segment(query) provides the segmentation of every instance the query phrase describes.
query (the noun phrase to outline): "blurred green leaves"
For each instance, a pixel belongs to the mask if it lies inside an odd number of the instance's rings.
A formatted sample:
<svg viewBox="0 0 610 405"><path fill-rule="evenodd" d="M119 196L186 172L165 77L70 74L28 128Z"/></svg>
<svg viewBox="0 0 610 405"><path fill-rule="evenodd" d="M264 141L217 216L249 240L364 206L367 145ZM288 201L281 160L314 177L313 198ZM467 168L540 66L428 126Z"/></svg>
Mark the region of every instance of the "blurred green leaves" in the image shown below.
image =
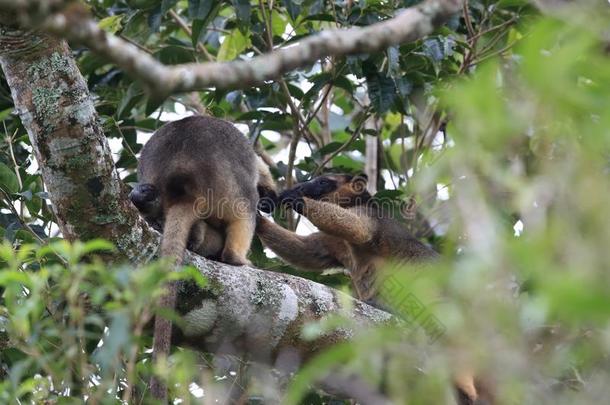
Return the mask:
<svg viewBox="0 0 610 405"><path fill-rule="evenodd" d="M117 398L125 397L125 389L140 390L140 397L146 391L142 377L151 374L149 356L144 349L150 345L150 339L144 329L153 317L156 299L161 292L160 286L169 278L162 262L136 268L130 266L107 267L96 255L115 250L108 242L96 240L87 243L59 241L44 246L24 245L16 250L6 243L0 244L0 316L3 320L1 337L3 346L10 342L10 349L0 352L0 364L9 376L0 385L0 398L7 403L13 400L30 401L40 398L79 402L84 395L101 403L115 403ZM193 269L171 275L173 279L193 279ZM195 279L200 285L205 282L198 272ZM136 367L139 374L132 374Z"/></svg>

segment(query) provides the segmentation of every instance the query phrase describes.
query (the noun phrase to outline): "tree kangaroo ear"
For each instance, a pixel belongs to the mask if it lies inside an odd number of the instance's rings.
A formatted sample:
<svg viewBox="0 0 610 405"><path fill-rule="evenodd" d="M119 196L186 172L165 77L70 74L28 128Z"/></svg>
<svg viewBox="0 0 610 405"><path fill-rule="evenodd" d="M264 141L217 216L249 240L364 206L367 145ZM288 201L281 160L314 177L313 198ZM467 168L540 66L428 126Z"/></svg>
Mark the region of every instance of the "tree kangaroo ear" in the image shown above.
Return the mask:
<svg viewBox="0 0 610 405"><path fill-rule="evenodd" d="M365 192L367 190L368 178L365 174L361 174L354 176L350 182L350 186L354 194L361 194Z"/></svg>

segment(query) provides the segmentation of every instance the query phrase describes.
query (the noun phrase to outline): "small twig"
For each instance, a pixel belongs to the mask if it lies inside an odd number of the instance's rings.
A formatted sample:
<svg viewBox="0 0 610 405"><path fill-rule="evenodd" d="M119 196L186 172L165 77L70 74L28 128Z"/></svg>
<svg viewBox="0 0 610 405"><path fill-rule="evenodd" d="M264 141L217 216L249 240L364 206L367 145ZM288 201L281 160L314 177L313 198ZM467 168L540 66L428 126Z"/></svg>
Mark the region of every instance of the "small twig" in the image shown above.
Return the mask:
<svg viewBox="0 0 610 405"><path fill-rule="evenodd" d="M125 137L122 131L120 126L118 125L116 121L113 120L115 127L118 131L122 138L123 142L123 143L127 149L132 155L133 157L137 157L135 153L130 146Z"/></svg>
<svg viewBox="0 0 610 405"><path fill-rule="evenodd" d="M514 42L506 46L499 50L483 56L478 59L479 60L472 61L469 65L469 67L480 63L488 59L501 54L511 49L518 41L514 41Z"/></svg>
<svg viewBox="0 0 610 405"><path fill-rule="evenodd" d="M487 29L479 32L472 37L472 39L477 39L489 33L505 27L511 25L517 21L518 17L516 16L502 23Z"/></svg>
<svg viewBox="0 0 610 405"><path fill-rule="evenodd" d="M326 103L326 99L327 99L333 87L332 84L328 84L326 89L318 105L305 120L304 125L307 127L316 116L320 110L322 106Z"/></svg>
<svg viewBox="0 0 610 405"><path fill-rule="evenodd" d="M13 135L9 137L5 122L3 121L4 128L7 135L7 141L12 161L14 166L14 170L18 181L19 190L23 190L23 184L21 176L19 170L20 167L17 163L14 152L13 143L16 136L18 132L17 128ZM20 216L23 216L24 212L24 206L23 202L20 206Z"/></svg>
<svg viewBox="0 0 610 405"><path fill-rule="evenodd" d="M283 78L278 81L287 100L291 112L295 119L297 124L296 127L303 137L314 142L318 147L322 145L322 143L318 137L311 132L306 124L305 120L300 111L292 99L289 89L284 79Z"/></svg>
<svg viewBox="0 0 610 405"><path fill-rule="evenodd" d="M25 229L36 239L42 244L45 245L48 243L38 235L23 219L19 214L15 208L13 204L9 194L2 188L0 188L0 192L2 195L4 202L7 207L16 217L21 226Z"/></svg>
<svg viewBox="0 0 610 405"><path fill-rule="evenodd" d="M469 11L469 0L465 0L463 6L463 13L465 21L466 26L470 37L473 38L475 35L473 26L470 18Z"/></svg>
<svg viewBox="0 0 610 405"><path fill-rule="evenodd" d="M319 147L321 144L317 138L308 128L304 118L293 100L286 82L283 78L279 78L279 83L283 93L287 100L290 109L293 116L297 122L296 128L301 135L307 139L312 139ZM265 27L265 39L267 43L268 50L272 52L274 47L272 34L271 21L271 16L267 14L262 1L260 1L259 6Z"/></svg>
<svg viewBox="0 0 610 405"><path fill-rule="evenodd" d="M286 189L291 189L294 183L293 173L294 165L296 157L296 150L301 137L301 133L297 127L298 125L295 121L294 126L294 130L293 137L290 144L288 160L286 172L286 183L285 185ZM287 224L289 229L294 230L296 229L296 225L294 222L294 217L289 209L288 213Z"/></svg>
<svg viewBox="0 0 610 405"><path fill-rule="evenodd" d="M153 52L144 46L126 36L122 34L118 34L118 37L122 39L132 45L136 47L142 51L152 55Z"/></svg>
<svg viewBox="0 0 610 405"><path fill-rule="evenodd" d="M479 52L479 54L485 53L493 48L499 40L503 38L506 34L506 32L497 32L493 37L488 43L484 45L484 46Z"/></svg>
<svg viewBox="0 0 610 405"><path fill-rule="evenodd" d="M294 164L296 157L296 150L299 142L301 138L301 134L295 127L295 131L293 137L290 144L288 160L287 166L286 181L286 188L288 189L292 187L294 183L292 172L294 168Z"/></svg>
<svg viewBox="0 0 610 405"><path fill-rule="evenodd" d="M169 12L170 17L175 21L190 38L192 37L192 29L188 25L174 10L170 9ZM197 40L196 47L197 50L204 54L204 55L208 61L215 61L214 57L210 54L204 45Z"/></svg>
<svg viewBox="0 0 610 405"><path fill-rule="evenodd" d="M124 126L121 126L119 127L123 130L135 130L144 132L149 133L154 132L154 130L147 128L137 126L133 125L128 125Z"/></svg>
<svg viewBox="0 0 610 405"><path fill-rule="evenodd" d="M363 126L368 116L368 111L362 120L354 131L352 135L349 140L336 150L323 161L315 170L312 175L313 178L321 172L321 171L331 160L348 147L355 141L360 134Z"/></svg>
<svg viewBox="0 0 610 405"><path fill-rule="evenodd" d="M208 26L210 27L206 27L207 32L208 31L212 31L222 33L227 35L231 34L231 31L216 27L212 26Z"/></svg>
<svg viewBox="0 0 610 405"><path fill-rule="evenodd" d="M19 170L20 166L17 163L16 158L14 152L13 143L16 136L18 132L16 129L12 136L9 137L5 122L3 120L4 129L7 136L7 141L12 162L13 162L15 172L18 182L20 190L23 189L23 184L21 176Z"/></svg>

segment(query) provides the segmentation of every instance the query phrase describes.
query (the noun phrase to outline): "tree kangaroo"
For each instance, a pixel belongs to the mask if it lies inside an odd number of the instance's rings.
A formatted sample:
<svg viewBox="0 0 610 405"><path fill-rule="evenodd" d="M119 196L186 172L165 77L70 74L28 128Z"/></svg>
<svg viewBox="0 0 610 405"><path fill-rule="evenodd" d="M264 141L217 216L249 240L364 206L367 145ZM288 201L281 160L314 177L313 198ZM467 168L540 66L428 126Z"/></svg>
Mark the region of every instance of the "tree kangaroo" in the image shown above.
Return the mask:
<svg viewBox="0 0 610 405"><path fill-rule="evenodd" d="M209 259L220 261L225 242L225 233L223 227L217 228L207 223L204 218L195 222L191 229L187 244L187 249ZM140 213L149 224L159 232L163 232L163 225L165 221L159 190L152 184L143 183L135 185L129 196L132 202L138 209ZM259 178L257 186L259 198L258 209L268 213L272 212L277 201L276 185L267 165L261 158L257 156L257 168Z"/></svg>
<svg viewBox="0 0 610 405"><path fill-rule="evenodd" d="M180 264L190 235L191 246L197 251L208 256L216 256L225 263L236 265L250 264L246 257L255 231L256 212L261 183L264 187L270 178L261 175L261 163L246 138L230 123L213 117L195 116L166 124L155 133L142 150L138 165L139 186L129 196L147 219L163 226L161 256L171 258L172 266ZM169 354L171 339L171 321L158 316L154 319L153 360ZM167 399L167 387L154 377L151 382L151 394L162 401ZM176 285L170 285L159 303L161 307L175 308Z"/></svg>
<svg viewBox="0 0 610 405"><path fill-rule="evenodd" d="M298 235L260 216L257 219L257 234L263 243L286 262L305 270L322 271L329 268L342 267L349 270L354 289L359 299L377 305L379 287L376 283L376 275L389 260L411 262L428 261L439 257L438 253L410 235L404 225L383 210L366 190L367 180L365 176L354 176L343 174L332 174L317 177L281 193L278 203L292 208L312 222L320 231L307 236ZM463 370L453 376L459 404L484 403L479 401L480 394L472 372Z"/></svg>
<svg viewBox="0 0 610 405"><path fill-rule="evenodd" d="M436 252L410 235L400 222L383 212L377 204L371 204L372 197L366 190L366 177L337 174L321 176L285 191L279 197L279 203L291 207L311 221L321 231L307 236L300 236L262 217L258 217L257 234L263 243L288 263L303 269L320 271L335 267L343 267L349 270L355 292L362 301L374 301L377 297L377 289L374 282L378 272L387 260L400 259L408 261L422 261L439 257Z"/></svg>

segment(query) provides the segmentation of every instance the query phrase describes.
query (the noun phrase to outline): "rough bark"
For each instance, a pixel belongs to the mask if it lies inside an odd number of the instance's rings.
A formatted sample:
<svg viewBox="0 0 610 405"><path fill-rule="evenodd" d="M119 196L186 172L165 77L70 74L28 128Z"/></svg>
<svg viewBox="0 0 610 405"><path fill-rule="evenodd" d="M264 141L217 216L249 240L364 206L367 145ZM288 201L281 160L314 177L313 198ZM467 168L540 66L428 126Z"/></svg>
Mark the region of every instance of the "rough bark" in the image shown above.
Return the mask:
<svg viewBox="0 0 610 405"><path fill-rule="evenodd" d="M29 135L60 227L65 237L72 239L104 238L115 243L120 253L119 259L127 259L135 263L146 261L155 256L160 236L140 219L136 209L129 202L112 160L109 148L85 82L66 43L43 34L21 31L13 27L0 26L0 63L11 89L16 108ZM322 285L292 276L245 267L234 267L206 260L189 254L186 261L197 267L208 280L208 287L203 290L190 283L180 284L178 310L183 316L184 328L174 334L178 343L190 345L204 351L248 352L256 359L271 361L280 354L290 350L301 360L335 342L351 337L352 330L340 329L316 341L303 340L299 332L304 323L332 313L344 312L353 318L355 327L391 322L389 315ZM343 308L339 302L349 303Z"/></svg>
<svg viewBox="0 0 610 405"><path fill-rule="evenodd" d="M55 0L50 2L38 0L0 0L0 5L15 10L21 21L31 24L40 23L50 32L88 46L91 50L113 62L146 86L152 94L161 99L173 93L197 90L212 86L222 88L247 87L280 77L284 73L309 65L327 56L341 56L346 54L375 52L392 45L413 41L430 33L448 18L460 10L464 0L428 0L398 13L396 17L362 28L326 30L302 40L295 46L279 49L267 54L247 60L222 63L214 62L165 66L146 53L129 43L100 29L95 21L89 18L84 10L67 1ZM57 8L63 11L53 13ZM68 2L68 7L61 9Z"/></svg>
<svg viewBox="0 0 610 405"><path fill-rule="evenodd" d="M15 28L3 27L0 33L0 62L11 90L15 106L28 133L49 194L58 223L63 234L67 239L83 239L104 238L115 242L121 251L137 260L152 256L155 251L155 238L152 234L142 232L143 224L137 213L133 210L114 166L113 160L85 81L79 71L66 42L41 34L21 31Z"/></svg>

